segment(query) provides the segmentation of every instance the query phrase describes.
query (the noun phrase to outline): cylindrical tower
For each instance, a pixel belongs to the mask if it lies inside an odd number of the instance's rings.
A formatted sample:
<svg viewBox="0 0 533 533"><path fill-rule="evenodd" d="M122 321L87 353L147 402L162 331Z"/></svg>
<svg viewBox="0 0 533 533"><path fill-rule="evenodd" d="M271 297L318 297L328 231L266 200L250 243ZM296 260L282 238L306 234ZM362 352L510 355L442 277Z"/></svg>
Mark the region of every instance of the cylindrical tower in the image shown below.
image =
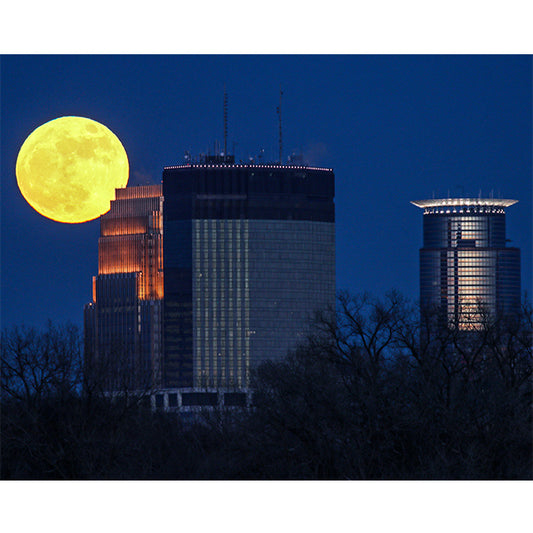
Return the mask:
<svg viewBox="0 0 533 533"><path fill-rule="evenodd" d="M493 315L506 315L518 311L520 304L520 252L518 248L506 247L505 208L515 204L518 200L470 198L450 198L415 201L410 203L424 209L423 226L423 246L420 250L420 299L422 308L438 310L446 318L449 325L463 329L475 329L481 325L486 313Z"/></svg>

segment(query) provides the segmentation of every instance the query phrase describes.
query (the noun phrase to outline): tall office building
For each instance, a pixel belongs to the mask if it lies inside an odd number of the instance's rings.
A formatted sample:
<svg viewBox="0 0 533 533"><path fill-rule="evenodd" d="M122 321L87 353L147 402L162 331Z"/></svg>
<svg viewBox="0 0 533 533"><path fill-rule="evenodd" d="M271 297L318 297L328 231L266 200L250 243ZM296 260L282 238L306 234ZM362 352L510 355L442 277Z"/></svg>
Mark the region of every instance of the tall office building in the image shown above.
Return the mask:
<svg viewBox="0 0 533 533"><path fill-rule="evenodd" d="M520 308L520 249L506 246L505 208L515 204L517 200L495 199L450 198L413 201L414 205L424 209L423 224L423 246L420 250L420 300L423 307L439 310L449 325L461 329L476 329L481 323L480 310L487 311L494 315L509 315Z"/></svg>
<svg viewBox="0 0 533 533"><path fill-rule="evenodd" d="M251 367L268 359L280 359L305 336L314 311L322 311L335 306L335 236L334 175L331 169L291 165L236 164L232 156L206 156L198 163L165 167L163 174L165 253L164 260L164 347L163 381L165 387L178 387L244 389L248 388Z"/></svg>
<svg viewBox="0 0 533 533"><path fill-rule="evenodd" d="M93 278L93 301L85 306L84 319L86 361L93 368L98 368L99 379L105 378L107 390L142 389L161 386L161 367L162 345L161 331L163 290L162 185L151 185L117 189L109 211L100 218L100 237L98 243L98 275Z"/></svg>

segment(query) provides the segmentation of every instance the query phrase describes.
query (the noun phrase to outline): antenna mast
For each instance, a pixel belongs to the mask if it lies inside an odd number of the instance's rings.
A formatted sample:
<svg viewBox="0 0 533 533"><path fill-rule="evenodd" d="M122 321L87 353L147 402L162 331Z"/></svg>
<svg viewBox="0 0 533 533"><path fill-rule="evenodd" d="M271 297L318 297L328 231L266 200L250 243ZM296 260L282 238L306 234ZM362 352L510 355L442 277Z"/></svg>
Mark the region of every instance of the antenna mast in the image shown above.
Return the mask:
<svg viewBox="0 0 533 533"><path fill-rule="evenodd" d="M224 157L228 156L227 155L227 117L228 103L228 99L226 90L226 86L224 83L224 102L223 106L224 112Z"/></svg>
<svg viewBox="0 0 533 533"><path fill-rule="evenodd" d="M279 117L279 160L280 166L282 163L282 118L281 111L282 95L283 93L281 89L281 85L280 84L279 105L277 108L277 112Z"/></svg>

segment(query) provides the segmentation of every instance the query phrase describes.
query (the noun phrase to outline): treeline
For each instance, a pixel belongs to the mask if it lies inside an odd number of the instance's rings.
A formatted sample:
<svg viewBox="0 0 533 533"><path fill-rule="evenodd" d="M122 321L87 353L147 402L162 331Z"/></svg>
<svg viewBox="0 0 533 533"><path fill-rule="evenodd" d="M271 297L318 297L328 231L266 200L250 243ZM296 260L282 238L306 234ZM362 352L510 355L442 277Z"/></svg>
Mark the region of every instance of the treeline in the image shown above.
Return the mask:
<svg viewBox="0 0 533 533"><path fill-rule="evenodd" d="M83 367L81 337L75 327L49 324L45 331L16 327L2 333L1 475L3 479L532 479L532 308L526 302L519 317L494 318L479 309L476 316L483 326L472 330L444 326L437 313L426 312L421 318L420 310L394 292L381 300L367 295L340 295L336 315L316 317L312 335L282 362L269 362L259 367L253 376L254 406L250 411L211 411L190 421L171 413L152 413L146 397L125 395L111 399L102 393L93 377L88 382Z"/></svg>

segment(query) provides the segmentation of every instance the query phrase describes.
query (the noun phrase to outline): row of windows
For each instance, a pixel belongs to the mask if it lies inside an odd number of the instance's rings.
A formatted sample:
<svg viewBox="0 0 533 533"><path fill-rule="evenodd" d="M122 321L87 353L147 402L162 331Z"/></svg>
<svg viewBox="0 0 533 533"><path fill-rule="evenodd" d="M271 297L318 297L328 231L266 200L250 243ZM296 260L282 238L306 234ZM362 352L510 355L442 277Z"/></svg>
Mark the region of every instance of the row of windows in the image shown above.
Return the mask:
<svg viewBox="0 0 533 533"><path fill-rule="evenodd" d="M314 235L319 235L322 233L331 231L334 226L330 223L326 223L314 221L293 221L273 220L267 219L263 220L259 219L194 219L192 222L194 227L194 231L211 231L216 230L220 235L224 232L229 233L241 231L241 229L257 236L261 236L266 232L275 231L288 232L301 234L305 232Z"/></svg>
<svg viewBox="0 0 533 533"><path fill-rule="evenodd" d="M450 269L477 269L490 270L495 271L496 261L494 257L490 258L484 258L477 260L476 259L457 257L459 258L448 258L447 262L442 262L440 266Z"/></svg>
<svg viewBox="0 0 533 533"><path fill-rule="evenodd" d="M457 254L456 258L453 255L452 257L448 256L448 265L455 264L460 266L477 267L493 267L496 263L496 258L494 254L491 256L482 256L474 257L469 255L463 254Z"/></svg>
<svg viewBox="0 0 533 533"><path fill-rule="evenodd" d="M505 220L504 216L479 216L475 217L461 216L452 216L448 217L424 217L424 247L454 247L463 245L479 247L505 247Z"/></svg>
<svg viewBox="0 0 533 533"><path fill-rule="evenodd" d="M486 226L490 224L495 227L500 227L505 225L505 214L499 214L496 215L492 214L486 213L484 214L463 214L461 215L453 214L449 216L424 217L424 224L430 227L438 227L444 225L449 225L456 226L460 224L484 225Z"/></svg>
<svg viewBox="0 0 533 533"><path fill-rule="evenodd" d="M464 232L459 235L446 233L438 234L433 234L424 238L424 248L505 248L505 237L502 235L501 239L496 240L486 235L481 235L474 232Z"/></svg>
<svg viewBox="0 0 533 533"><path fill-rule="evenodd" d="M284 255L296 251L308 250L317 253L330 253L335 251L335 241L329 236L324 236L324 239L321 241L312 237L306 238L301 234L296 242L293 237L288 235L277 234L269 238L255 239L253 243L249 243L248 238L238 239L206 239L202 240L200 237L196 236L195 244L193 254L196 257L209 251L212 253L223 254L222 257L236 253L247 253L250 249L256 254L262 253L265 257L270 254L282 253ZM223 242L223 248L218 248L217 242Z"/></svg>
<svg viewBox="0 0 533 533"><path fill-rule="evenodd" d="M458 296L465 296L479 294L494 294L495 292L494 288L489 286L477 286L459 285L458 287L448 286L447 290L448 294L455 294L457 288Z"/></svg>
<svg viewBox="0 0 533 533"><path fill-rule="evenodd" d="M421 268L421 272L425 272L429 275L435 275L433 274L443 275L447 274L451 276L455 274L462 275L466 274L479 275L495 275L497 270L495 266L487 266L479 267L476 265L454 265L449 263L441 267L438 265L430 266L424 265L424 268Z"/></svg>
<svg viewBox="0 0 533 533"><path fill-rule="evenodd" d="M472 250L459 250L455 252L453 251L447 251L447 256L449 260L453 260L457 258L458 261L465 262L470 261L474 264L481 266L494 264L496 257L496 253L492 250L480 250L476 251Z"/></svg>

